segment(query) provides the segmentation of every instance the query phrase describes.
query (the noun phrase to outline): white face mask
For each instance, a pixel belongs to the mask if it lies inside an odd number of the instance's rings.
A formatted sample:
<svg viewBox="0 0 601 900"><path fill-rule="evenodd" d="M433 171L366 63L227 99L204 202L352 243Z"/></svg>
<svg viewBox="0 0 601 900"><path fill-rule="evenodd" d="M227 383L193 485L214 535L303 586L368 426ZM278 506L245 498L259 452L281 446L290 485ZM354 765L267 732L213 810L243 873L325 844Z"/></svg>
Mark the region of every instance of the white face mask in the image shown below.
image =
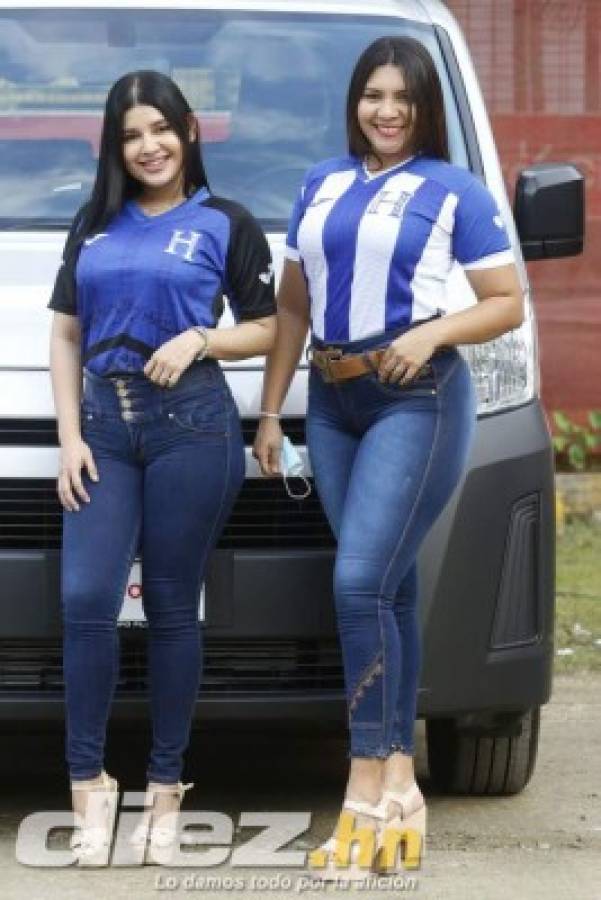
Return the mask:
<svg viewBox="0 0 601 900"><path fill-rule="evenodd" d="M309 496L311 492L311 486L303 474L304 468L302 459L295 446L293 445L288 437L284 434L282 443L280 459L280 466L286 490L289 496L294 499L303 499ZM292 477L299 478L305 485L305 493L296 494L291 491L288 484L288 479Z"/></svg>

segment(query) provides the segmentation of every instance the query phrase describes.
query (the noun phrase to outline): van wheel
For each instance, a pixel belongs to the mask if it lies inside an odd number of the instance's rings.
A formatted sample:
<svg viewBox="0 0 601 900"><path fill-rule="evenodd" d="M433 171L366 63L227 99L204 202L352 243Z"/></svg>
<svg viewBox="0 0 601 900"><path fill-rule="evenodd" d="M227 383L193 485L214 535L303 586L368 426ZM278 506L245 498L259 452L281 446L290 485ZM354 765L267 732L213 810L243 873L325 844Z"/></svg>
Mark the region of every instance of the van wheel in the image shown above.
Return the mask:
<svg viewBox="0 0 601 900"><path fill-rule="evenodd" d="M426 736L429 771L434 785L444 793L479 795L511 795L520 792L527 784L533 772L537 753L540 721L540 706L516 717L506 735L497 729L489 735L482 729L477 733L459 729L455 719L434 719L426 721Z"/></svg>

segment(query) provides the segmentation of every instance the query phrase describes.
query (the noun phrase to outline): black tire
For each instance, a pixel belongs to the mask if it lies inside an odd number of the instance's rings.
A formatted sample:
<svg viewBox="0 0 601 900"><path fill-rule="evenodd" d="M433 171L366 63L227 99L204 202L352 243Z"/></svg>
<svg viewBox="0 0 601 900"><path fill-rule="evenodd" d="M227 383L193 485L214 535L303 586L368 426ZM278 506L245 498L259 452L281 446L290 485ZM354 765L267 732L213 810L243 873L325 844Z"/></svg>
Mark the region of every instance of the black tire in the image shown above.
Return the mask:
<svg viewBox="0 0 601 900"><path fill-rule="evenodd" d="M500 734L472 733L458 729L456 721L451 719L433 719L426 722L426 734L429 772L434 786L443 793L478 795L512 795L520 792L527 784L533 772L537 755L540 721L540 707L536 707L518 718L511 734Z"/></svg>

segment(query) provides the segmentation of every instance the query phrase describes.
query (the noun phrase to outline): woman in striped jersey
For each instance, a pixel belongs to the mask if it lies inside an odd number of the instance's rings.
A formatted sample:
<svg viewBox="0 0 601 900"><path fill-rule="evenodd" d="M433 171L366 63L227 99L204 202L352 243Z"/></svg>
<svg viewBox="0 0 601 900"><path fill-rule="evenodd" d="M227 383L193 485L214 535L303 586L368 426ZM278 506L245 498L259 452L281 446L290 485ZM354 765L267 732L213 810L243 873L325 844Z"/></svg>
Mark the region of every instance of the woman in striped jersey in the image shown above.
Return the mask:
<svg viewBox="0 0 601 900"><path fill-rule="evenodd" d="M416 559L421 543L450 498L464 471L475 428L476 398L468 367L455 345L485 342L520 325L523 319L522 294L507 233L492 195L472 173L450 164L442 92L434 63L422 44L408 37L379 38L362 53L352 74L347 97L348 155L318 163L307 172L290 219L284 269L278 294L278 335L266 367L261 420L253 450L265 476L278 474L282 436L278 416L310 328L311 334L307 445L316 487L337 541L334 596L343 659L348 706L350 772L339 826L354 812L358 826L374 829L380 847L387 826L416 829L425 839L425 803L414 776L414 727L421 654L417 607L418 589ZM479 302L462 311L444 315L447 277L455 264L462 266ZM363 878L367 871L355 862L349 870L337 869L332 856L341 838L333 837L320 848L321 876Z"/></svg>

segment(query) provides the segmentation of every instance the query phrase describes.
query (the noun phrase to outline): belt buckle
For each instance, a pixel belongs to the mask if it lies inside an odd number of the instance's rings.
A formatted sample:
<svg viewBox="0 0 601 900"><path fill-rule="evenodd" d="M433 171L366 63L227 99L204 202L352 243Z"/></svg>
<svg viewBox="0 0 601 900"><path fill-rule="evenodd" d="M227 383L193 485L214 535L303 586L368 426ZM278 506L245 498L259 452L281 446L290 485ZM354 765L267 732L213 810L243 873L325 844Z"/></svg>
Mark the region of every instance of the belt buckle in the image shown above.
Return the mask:
<svg viewBox="0 0 601 900"><path fill-rule="evenodd" d="M336 380L332 371L331 366L332 361L341 359L343 355L343 352L341 348L336 348L330 347L320 351L324 354L325 358L324 362L325 366L322 370L324 379L327 383L331 383Z"/></svg>

